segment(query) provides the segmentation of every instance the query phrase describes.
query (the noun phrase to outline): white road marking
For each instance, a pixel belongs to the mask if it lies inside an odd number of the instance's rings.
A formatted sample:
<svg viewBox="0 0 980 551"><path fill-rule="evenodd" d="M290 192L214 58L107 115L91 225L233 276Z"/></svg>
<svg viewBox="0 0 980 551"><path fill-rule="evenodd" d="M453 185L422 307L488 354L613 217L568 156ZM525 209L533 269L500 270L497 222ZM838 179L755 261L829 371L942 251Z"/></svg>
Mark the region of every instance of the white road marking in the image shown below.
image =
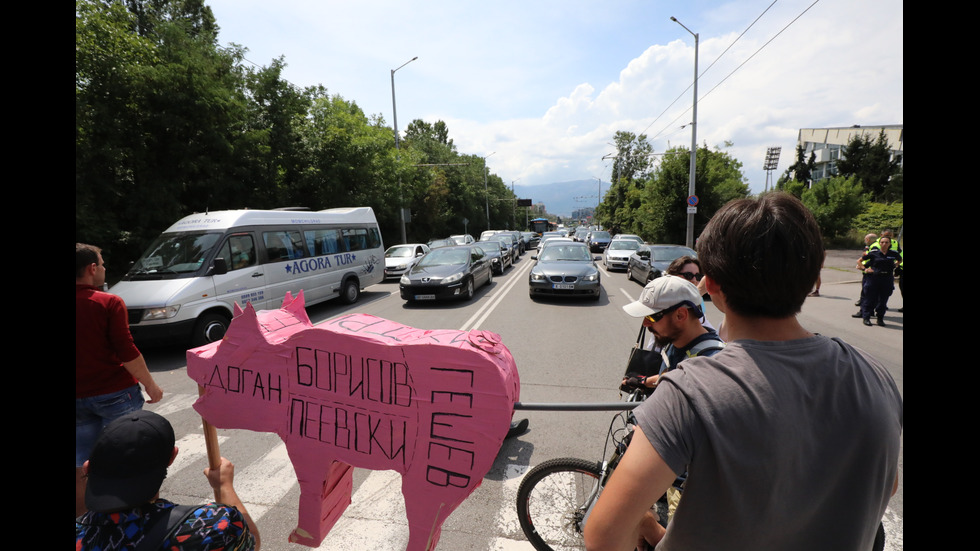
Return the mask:
<svg viewBox="0 0 980 551"><path fill-rule="evenodd" d="M459 330L464 331L475 329L479 327L513 287L520 281L523 281L522 274L531 268L529 263L526 271L523 263L519 268L512 268L511 275L506 284L496 291L492 297L468 320L463 325ZM521 271L515 274L516 269Z"/></svg>

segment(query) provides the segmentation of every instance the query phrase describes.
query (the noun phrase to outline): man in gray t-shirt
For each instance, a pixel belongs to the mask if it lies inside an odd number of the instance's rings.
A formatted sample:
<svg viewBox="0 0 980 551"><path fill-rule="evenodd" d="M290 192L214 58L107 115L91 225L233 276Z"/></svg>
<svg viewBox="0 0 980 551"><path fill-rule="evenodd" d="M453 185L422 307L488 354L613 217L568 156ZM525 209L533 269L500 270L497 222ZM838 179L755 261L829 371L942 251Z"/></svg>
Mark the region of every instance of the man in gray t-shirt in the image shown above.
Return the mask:
<svg viewBox="0 0 980 551"><path fill-rule="evenodd" d="M819 272L823 254L819 231L809 211L794 197L776 192L755 200L732 201L714 216L698 240L699 258L713 302L726 316L728 346L715 356L685 359L676 370L662 377L656 392L636 410L638 432L604 490L585 528L587 550L632 549L641 539L663 550L732 549L773 550L871 549L877 526L895 489L903 416L903 400L892 378L876 360L838 340L812 334L800 325L796 317ZM647 511L680 472L689 471L682 500L665 533Z"/></svg>

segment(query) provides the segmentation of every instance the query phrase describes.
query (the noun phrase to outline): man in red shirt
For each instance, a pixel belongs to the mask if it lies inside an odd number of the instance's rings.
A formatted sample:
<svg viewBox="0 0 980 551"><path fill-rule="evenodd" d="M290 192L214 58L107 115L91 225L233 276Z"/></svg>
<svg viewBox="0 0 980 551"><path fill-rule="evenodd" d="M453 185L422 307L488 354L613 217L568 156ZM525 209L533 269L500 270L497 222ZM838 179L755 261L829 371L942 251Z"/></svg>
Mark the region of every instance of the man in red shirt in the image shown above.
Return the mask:
<svg viewBox="0 0 980 551"><path fill-rule="evenodd" d="M149 397L149 403L159 402L164 392L153 380L142 355L135 345L128 328L128 317L125 304L120 297L102 291L106 272L100 248L76 242L76 516L85 512L84 502L85 482L82 467L103 427L120 416L143 407L144 400L139 387L141 382Z"/></svg>

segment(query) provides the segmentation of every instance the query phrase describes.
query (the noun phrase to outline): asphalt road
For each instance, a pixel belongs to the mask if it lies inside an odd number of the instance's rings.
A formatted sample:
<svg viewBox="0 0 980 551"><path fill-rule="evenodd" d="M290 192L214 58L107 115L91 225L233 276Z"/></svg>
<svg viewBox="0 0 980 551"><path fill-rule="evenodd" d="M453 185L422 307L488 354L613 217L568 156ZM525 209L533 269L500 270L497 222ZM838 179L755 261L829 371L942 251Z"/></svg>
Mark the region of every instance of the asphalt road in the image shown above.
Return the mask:
<svg viewBox="0 0 980 551"><path fill-rule="evenodd" d="M617 386L638 327L620 308L637 298L642 287L619 273L602 272L603 294L599 301L529 300L527 293L527 274L533 261L526 254L515 266L480 290L471 302L406 305L398 296L397 282L382 283L366 289L358 303L348 307L332 302L307 308L314 324L350 312L364 312L423 329L484 329L498 333L515 358L521 378L522 403L620 402ZM491 470L480 487L446 520L438 548L504 551L532 549L520 530L515 511L515 492L526 469L557 456L600 460L613 413L529 411L517 413L530 419L530 430L522 436L505 441ZM295 524L299 492L283 443L274 435L237 430L218 430L221 453L236 463L236 489L257 521L265 549L301 550L306 548L286 541ZM878 357L903 389L903 315L893 310L885 317L888 327L866 327L853 318L861 274L853 267L861 251L829 251L822 275L821 296L808 298L799 319L811 330L829 336L838 336ZM162 403L146 406L172 420L181 452L162 488L162 496L178 502L203 502L213 498L201 472L207 463L199 418L191 407L198 394L196 384L187 377L184 351L175 349L143 350L151 370L166 394ZM399 479L389 471L356 470L353 503L319 548L344 550L369 549L381 551L406 549L407 531ZM903 479L900 462L900 486L885 517L889 549L902 549ZM716 327L722 316L709 302L705 310ZM902 298L897 289L890 302L892 309L902 307Z"/></svg>

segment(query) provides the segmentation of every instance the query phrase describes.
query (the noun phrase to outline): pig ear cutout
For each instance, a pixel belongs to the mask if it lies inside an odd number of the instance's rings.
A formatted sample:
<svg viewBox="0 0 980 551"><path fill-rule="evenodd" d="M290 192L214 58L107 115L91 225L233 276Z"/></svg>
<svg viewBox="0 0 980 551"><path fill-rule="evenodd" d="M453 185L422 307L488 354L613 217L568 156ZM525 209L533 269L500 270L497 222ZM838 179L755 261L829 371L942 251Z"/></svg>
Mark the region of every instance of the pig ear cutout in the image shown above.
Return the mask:
<svg viewBox="0 0 980 551"><path fill-rule="evenodd" d="M308 315L305 309L305 302L304 291L301 289L294 299L291 292L287 291L282 304L282 309L308 326L312 326L312 322L309 320Z"/></svg>
<svg viewBox="0 0 980 551"><path fill-rule="evenodd" d="M256 311L251 303L247 303L244 310L235 302L235 315L230 324L226 335L234 333L237 337L247 337L250 335L261 338L262 332L258 320Z"/></svg>

